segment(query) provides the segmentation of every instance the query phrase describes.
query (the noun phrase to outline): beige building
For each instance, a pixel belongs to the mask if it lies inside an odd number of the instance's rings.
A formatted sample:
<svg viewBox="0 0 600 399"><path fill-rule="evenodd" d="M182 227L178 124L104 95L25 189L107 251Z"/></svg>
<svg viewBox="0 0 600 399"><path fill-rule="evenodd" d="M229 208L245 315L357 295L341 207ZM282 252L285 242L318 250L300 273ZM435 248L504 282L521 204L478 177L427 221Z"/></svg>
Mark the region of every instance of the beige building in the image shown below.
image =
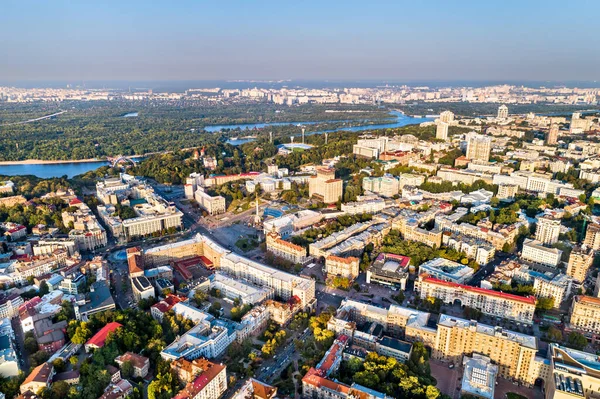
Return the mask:
<svg viewBox="0 0 600 399"><path fill-rule="evenodd" d="M498 109L498 116L497 114L498 119L507 119L509 114L508 113L508 108L507 106L503 104Z"/></svg>
<svg viewBox="0 0 600 399"><path fill-rule="evenodd" d="M211 215L217 215L222 214L226 212L226 202L224 197L220 196L211 196L202 189L199 189L195 192L194 197L198 204L203 208Z"/></svg>
<svg viewBox="0 0 600 399"><path fill-rule="evenodd" d="M595 338L600 332L600 298L580 295L573 298L571 309L571 315L569 325L570 328L580 331L590 338Z"/></svg>
<svg viewBox="0 0 600 399"><path fill-rule="evenodd" d="M588 247L594 250L600 250L600 224L592 223L594 224L589 224L586 231L586 235L584 240L584 244Z"/></svg>
<svg viewBox="0 0 600 399"><path fill-rule="evenodd" d="M436 125L436 139L447 141L448 140L448 136L449 124L445 122L439 121Z"/></svg>
<svg viewBox="0 0 600 399"><path fill-rule="evenodd" d="M491 148L491 138L481 135L472 133L468 135L466 157L470 160L476 160L489 161L490 154Z"/></svg>
<svg viewBox="0 0 600 399"><path fill-rule="evenodd" d="M592 265L594 258L594 251L590 249L588 251L587 247L574 247L570 255L566 274L571 277L575 280L579 282L583 282L586 276L589 269Z"/></svg>
<svg viewBox="0 0 600 399"><path fill-rule="evenodd" d="M328 277L341 276L353 281L359 274L359 259L354 257L343 258L337 256L329 255L325 260L325 266Z"/></svg>
<svg viewBox="0 0 600 399"><path fill-rule="evenodd" d="M513 200L518 192L519 188L518 185L506 184L499 184L498 189L497 198L501 200Z"/></svg>
<svg viewBox="0 0 600 399"><path fill-rule="evenodd" d="M550 245L554 244L558 241L560 230L561 223L559 219L555 219L549 216L542 216L537 219L536 237L535 235L536 240L540 242L544 245Z"/></svg>
<svg viewBox="0 0 600 399"><path fill-rule="evenodd" d="M438 330L435 345L432 349L432 356L436 359L453 362L458 365L462 360L463 356L478 353L488 357L498 365L499 376L508 379L515 379L530 384L534 384L539 375L532 373L532 369L539 369L539 365L533 365L540 361L536 359L537 345L537 340L534 336L530 336L512 331L505 330L500 327L491 326L447 315L441 314L438 323Z"/></svg>
<svg viewBox="0 0 600 399"><path fill-rule="evenodd" d="M547 137L547 144L550 145L556 145L557 143L558 138L559 128L557 124L552 124L549 130Z"/></svg>
<svg viewBox="0 0 600 399"><path fill-rule="evenodd" d="M307 249L303 247L281 239L277 233L269 233L266 237L266 245L267 251L272 253L276 256L285 259L294 263L303 264L307 262L310 259L307 255Z"/></svg>
<svg viewBox="0 0 600 399"><path fill-rule="evenodd" d="M430 277L425 274L421 274L415 284L415 290L419 292L421 300L430 297L441 299L444 303L451 304L458 302L462 305L477 309L483 313L491 316L503 318L516 321L521 323L532 324L536 301L534 296L524 297L476 287L449 282Z"/></svg>
<svg viewBox="0 0 600 399"><path fill-rule="evenodd" d="M550 370L553 372L545 378L545 383L544 387L546 392L545 398L550 399L567 399L582 398L586 399L597 398L600 391L600 362L597 355L560 346L556 344L550 344L548 353L550 360Z"/></svg>
<svg viewBox="0 0 600 399"><path fill-rule="evenodd" d="M309 196L327 204L335 203L342 198L343 187L343 183L341 179L335 179L335 169L331 168L319 167L321 168L317 168L317 175L310 178L309 183Z"/></svg>
<svg viewBox="0 0 600 399"><path fill-rule="evenodd" d="M364 177L362 183L363 189L385 197L392 197L399 193L399 180L395 176L389 175L385 175L381 177Z"/></svg>

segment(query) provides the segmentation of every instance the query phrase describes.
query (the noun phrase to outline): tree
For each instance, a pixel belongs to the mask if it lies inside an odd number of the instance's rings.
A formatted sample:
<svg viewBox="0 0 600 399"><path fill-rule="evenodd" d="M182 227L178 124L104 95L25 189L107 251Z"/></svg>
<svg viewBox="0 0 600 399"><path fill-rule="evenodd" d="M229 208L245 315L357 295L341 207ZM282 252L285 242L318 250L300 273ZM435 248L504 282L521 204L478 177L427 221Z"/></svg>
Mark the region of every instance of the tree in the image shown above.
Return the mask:
<svg viewBox="0 0 600 399"><path fill-rule="evenodd" d="M76 344L84 344L92 336L92 332L88 327L88 322L80 322L76 329L74 334L71 338L71 341ZM69 323L70 325L73 323L77 324L78 322L73 320Z"/></svg>
<svg viewBox="0 0 600 399"><path fill-rule="evenodd" d="M52 363L54 367L56 372L62 372L66 370L66 364L62 358L57 358Z"/></svg>
<svg viewBox="0 0 600 399"><path fill-rule="evenodd" d="M24 341L24 347L27 352L31 354L35 353L38 349L38 344L36 339L32 336L27 336Z"/></svg>
<svg viewBox="0 0 600 399"><path fill-rule="evenodd" d="M208 311L213 315L213 316L218 317L221 315L221 310L222 306L220 302L216 301L209 307Z"/></svg>
<svg viewBox="0 0 600 399"><path fill-rule="evenodd" d="M199 289L196 289L194 293L194 300L196 304L198 307L202 306L204 302L208 299L208 294L205 292Z"/></svg>
<svg viewBox="0 0 600 399"><path fill-rule="evenodd" d="M562 342L563 338L563 334L562 334L561 330L560 330L554 326L550 326L547 332L547 336L549 340L556 342Z"/></svg>
<svg viewBox="0 0 600 399"><path fill-rule="evenodd" d="M536 310L541 311L546 311L550 310L554 308L555 301L555 297L550 297L546 298L538 298L536 302Z"/></svg>
<svg viewBox="0 0 600 399"><path fill-rule="evenodd" d="M568 335L567 340L567 345L576 349L581 350L582 350L587 346L588 342L586 337L580 333L576 332L572 332Z"/></svg>
<svg viewBox="0 0 600 399"><path fill-rule="evenodd" d="M121 364L120 369L123 376L123 378L131 378L133 375L134 370L131 361L126 361Z"/></svg>
<svg viewBox="0 0 600 399"><path fill-rule="evenodd" d="M48 294L49 290L49 288L47 283L45 280L41 282L39 288L39 295L42 296Z"/></svg>
<svg viewBox="0 0 600 399"><path fill-rule="evenodd" d="M69 393L70 387L68 383L64 381L57 381L52 384L51 389L52 398L58 399L67 398Z"/></svg>

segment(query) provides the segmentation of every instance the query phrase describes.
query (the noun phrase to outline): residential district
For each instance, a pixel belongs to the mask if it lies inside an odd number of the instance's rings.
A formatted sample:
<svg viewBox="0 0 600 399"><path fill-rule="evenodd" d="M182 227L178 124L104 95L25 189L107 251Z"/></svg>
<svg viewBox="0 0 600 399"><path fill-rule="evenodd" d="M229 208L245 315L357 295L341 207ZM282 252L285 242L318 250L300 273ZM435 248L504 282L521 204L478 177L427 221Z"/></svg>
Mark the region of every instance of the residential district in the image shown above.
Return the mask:
<svg viewBox="0 0 600 399"><path fill-rule="evenodd" d="M600 398L600 281L596 251L600 250L600 217L595 216L595 201L600 200L600 125L597 113L562 116L514 115L504 103L493 117L469 118L446 111L422 125L436 130L430 141L407 134L365 133L352 143L352 151L289 168L285 157L316 146L281 146L278 156L265 160L263 169L224 175L193 172L181 186L167 186L123 170L100 178L85 193L66 187L37 196L23 196L17 180L1 182L0 327L0 398L169 398L186 399L249 398L374 399L397 398ZM268 97L275 103L346 101L357 102L387 97L495 102L544 101L570 102L595 101L597 93L573 89L560 92L502 86L469 90L387 89L324 92L285 90L214 90L215 96ZM60 100L68 96L108 98L108 93L84 91L41 90L34 95L3 87L0 97L7 101ZM236 188L236 199L245 198L248 206L241 210L219 189L225 186ZM361 164L361 171L347 175L340 166L348 159ZM216 161L202 151L193 154L212 170Z"/></svg>

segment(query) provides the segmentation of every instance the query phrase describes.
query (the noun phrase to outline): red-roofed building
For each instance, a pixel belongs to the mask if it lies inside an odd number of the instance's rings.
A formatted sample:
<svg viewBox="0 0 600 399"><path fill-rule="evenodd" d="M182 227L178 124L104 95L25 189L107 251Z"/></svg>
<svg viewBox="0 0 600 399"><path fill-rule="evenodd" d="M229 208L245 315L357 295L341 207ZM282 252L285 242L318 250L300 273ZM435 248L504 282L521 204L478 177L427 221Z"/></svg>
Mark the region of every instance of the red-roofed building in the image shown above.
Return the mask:
<svg viewBox="0 0 600 399"><path fill-rule="evenodd" d="M105 343L109 333L111 333L115 331L123 325L117 322L111 322L107 324L91 338L86 342L85 347L86 352L88 352L92 349L95 349L103 347Z"/></svg>
<svg viewBox="0 0 600 399"><path fill-rule="evenodd" d="M172 309L176 304L187 300L187 298L178 296L177 295L169 294L166 298L155 304L151 306L151 314L154 319L160 322L162 322L165 313Z"/></svg>
<svg viewBox="0 0 600 399"><path fill-rule="evenodd" d="M144 265L142 251L140 247L127 248L126 252L129 271L130 278L138 277L144 275Z"/></svg>
<svg viewBox="0 0 600 399"><path fill-rule="evenodd" d="M445 303L452 304L456 302L463 306L466 306L480 310L484 314L508 319L527 324L532 324L536 301L535 297L531 296L525 297L482 288L465 285L446 281L431 277L427 274L421 274L415 284L415 290L418 291L422 299L429 297L439 298Z"/></svg>
<svg viewBox="0 0 600 399"><path fill-rule="evenodd" d="M19 240L21 238L26 237L27 233L27 230L25 226L21 225L16 225L16 226L7 230L4 234L4 235L8 237L13 241Z"/></svg>
<svg viewBox="0 0 600 399"><path fill-rule="evenodd" d="M184 361L187 364L194 364L197 372L195 378L184 387L173 399L218 399L224 393L227 388L226 369L224 365L211 362L205 359L197 359L193 362ZM178 362L182 362L181 358Z"/></svg>

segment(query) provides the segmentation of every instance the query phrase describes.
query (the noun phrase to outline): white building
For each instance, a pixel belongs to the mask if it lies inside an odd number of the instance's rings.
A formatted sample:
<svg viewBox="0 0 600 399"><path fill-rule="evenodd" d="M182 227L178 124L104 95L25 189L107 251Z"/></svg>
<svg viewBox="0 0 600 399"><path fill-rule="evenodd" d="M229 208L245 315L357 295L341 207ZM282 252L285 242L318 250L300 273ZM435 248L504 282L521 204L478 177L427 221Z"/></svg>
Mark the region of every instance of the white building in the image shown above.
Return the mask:
<svg viewBox="0 0 600 399"><path fill-rule="evenodd" d="M556 248L548 248L543 246L541 242L530 239L525 239L521 257L523 260L548 266L555 267L560 263L562 253L563 252Z"/></svg>

